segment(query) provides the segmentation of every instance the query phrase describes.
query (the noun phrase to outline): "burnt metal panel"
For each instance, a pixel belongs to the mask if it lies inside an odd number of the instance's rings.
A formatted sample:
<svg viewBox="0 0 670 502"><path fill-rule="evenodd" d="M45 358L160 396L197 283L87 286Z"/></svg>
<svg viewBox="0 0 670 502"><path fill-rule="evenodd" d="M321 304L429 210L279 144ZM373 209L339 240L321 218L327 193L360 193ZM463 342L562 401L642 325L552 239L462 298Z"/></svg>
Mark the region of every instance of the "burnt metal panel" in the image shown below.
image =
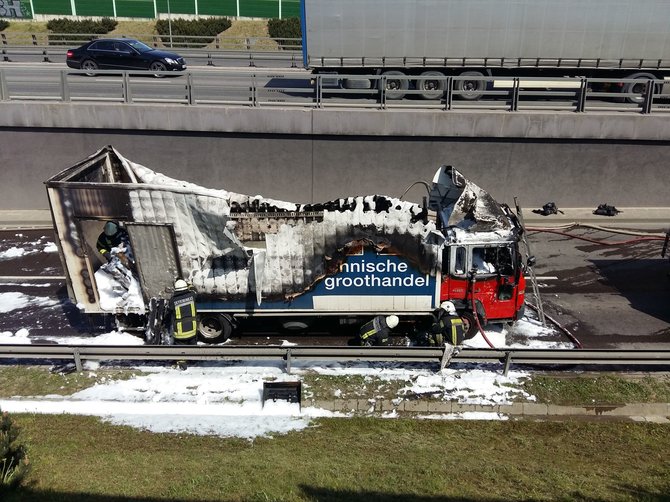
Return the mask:
<svg viewBox="0 0 670 502"><path fill-rule="evenodd" d="M135 258L143 292L147 298L170 298L173 291L174 281L182 275L179 265L175 248L174 233L171 225L159 225L128 223L126 227L130 236L133 253Z"/></svg>
<svg viewBox="0 0 670 502"><path fill-rule="evenodd" d="M79 218L97 218L126 220L132 220L132 213L130 202L129 192L127 188L110 186L106 187L64 188L60 188L64 196L65 200L71 202L74 215Z"/></svg>

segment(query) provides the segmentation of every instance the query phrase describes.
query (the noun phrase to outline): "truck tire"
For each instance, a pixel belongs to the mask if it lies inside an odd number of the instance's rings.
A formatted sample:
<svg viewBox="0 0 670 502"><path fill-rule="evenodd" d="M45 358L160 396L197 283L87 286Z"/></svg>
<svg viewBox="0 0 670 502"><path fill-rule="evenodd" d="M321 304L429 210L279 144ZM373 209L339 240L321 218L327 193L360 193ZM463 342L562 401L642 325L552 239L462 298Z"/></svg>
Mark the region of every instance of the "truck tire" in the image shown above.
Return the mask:
<svg viewBox="0 0 670 502"><path fill-rule="evenodd" d="M444 74L438 71L426 71L421 74L419 79L414 82L417 90L421 91L420 98L429 100L434 99L440 99L444 93L446 85L446 80L433 78L434 77L444 77Z"/></svg>
<svg viewBox="0 0 670 502"><path fill-rule="evenodd" d="M456 80L454 83L454 90L462 92L463 93L454 96L464 100L480 100L482 93L486 88L487 81L483 80L466 80ZM475 77L484 77L484 74L478 71L468 71L460 74L459 76L464 77L470 76Z"/></svg>
<svg viewBox="0 0 670 502"><path fill-rule="evenodd" d="M464 311L457 313L463 321L465 329L465 340L471 339L478 333L478 329L476 320L473 313L469 311Z"/></svg>
<svg viewBox="0 0 670 502"><path fill-rule="evenodd" d="M387 77L385 90L386 98L397 100L401 99L405 96L405 92L409 86L409 80L406 78L404 73L399 71L388 71L381 74Z"/></svg>
<svg viewBox="0 0 670 502"><path fill-rule="evenodd" d="M226 314L210 313L203 313L198 315L198 336L200 340L206 343L220 343L228 340L236 328L236 324L232 317Z"/></svg>
<svg viewBox="0 0 670 502"><path fill-rule="evenodd" d="M641 72L629 75L624 78L629 79L637 79L641 81L637 82L630 82L623 85L621 92L625 94L630 93L636 93L641 95L635 96L625 96L625 101L629 103L640 104L644 102L644 93L646 92L647 80L656 80L656 76L650 73ZM656 86L655 92L659 92L658 86Z"/></svg>

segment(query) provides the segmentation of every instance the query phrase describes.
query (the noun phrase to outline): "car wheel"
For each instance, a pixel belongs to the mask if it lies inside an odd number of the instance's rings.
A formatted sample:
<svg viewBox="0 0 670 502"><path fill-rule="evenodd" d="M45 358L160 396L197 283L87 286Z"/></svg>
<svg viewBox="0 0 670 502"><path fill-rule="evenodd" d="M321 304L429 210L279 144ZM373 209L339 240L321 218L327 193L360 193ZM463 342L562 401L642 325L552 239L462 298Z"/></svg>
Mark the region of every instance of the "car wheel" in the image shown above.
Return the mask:
<svg viewBox="0 0 670 502"><path fill-rule="evenodd" d="M92 70L96 70L99 68L97 63L93 60L87 59L88 60L84 60L81 64L81 69L85 71L87 76L95 76L95 74Z"/></svg>
<svg viewBox="0 0 670 502"><path fill-rule="evenodd" d="M166 65L159 61L155 61L151 63L149 67L149 71L154 72L165 72L167 68L166 69ZM164 76L164 75L159 73L155 73L154 76L158 78L160 78Z"/></svg>

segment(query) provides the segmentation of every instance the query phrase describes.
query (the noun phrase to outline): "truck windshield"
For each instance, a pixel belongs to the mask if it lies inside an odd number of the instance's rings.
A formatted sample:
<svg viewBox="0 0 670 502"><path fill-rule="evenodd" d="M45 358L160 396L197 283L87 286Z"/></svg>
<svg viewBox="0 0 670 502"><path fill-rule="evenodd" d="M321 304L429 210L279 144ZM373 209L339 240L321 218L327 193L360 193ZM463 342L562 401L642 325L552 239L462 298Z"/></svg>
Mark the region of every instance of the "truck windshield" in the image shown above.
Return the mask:
<svg viewBox="0 0 670 502"><path fill-rule="evenodd" d="M514 253L512 247L508 246L500 247L476 247L472 249L472 267L477 269L477 275L488 275L493 274L510 275L514 275Z"/></svg>

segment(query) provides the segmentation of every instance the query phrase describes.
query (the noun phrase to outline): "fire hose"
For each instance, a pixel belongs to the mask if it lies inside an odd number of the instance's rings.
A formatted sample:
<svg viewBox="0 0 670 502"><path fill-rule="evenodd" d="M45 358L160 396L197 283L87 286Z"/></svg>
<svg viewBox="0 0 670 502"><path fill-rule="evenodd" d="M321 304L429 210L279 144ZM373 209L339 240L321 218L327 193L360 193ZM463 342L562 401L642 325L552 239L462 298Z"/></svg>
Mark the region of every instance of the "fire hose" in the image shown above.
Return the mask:
<svg viewBox="0 0 670 502"><path fill-rule="evenodd" d="M471 294L472 310L478 330L491 349L496 348L495 347L488 338L485 333L483 329L479 320L479 316L476 308L475 291L476 276L476 272L474 270L470 273L471 275Z"/></svg>

